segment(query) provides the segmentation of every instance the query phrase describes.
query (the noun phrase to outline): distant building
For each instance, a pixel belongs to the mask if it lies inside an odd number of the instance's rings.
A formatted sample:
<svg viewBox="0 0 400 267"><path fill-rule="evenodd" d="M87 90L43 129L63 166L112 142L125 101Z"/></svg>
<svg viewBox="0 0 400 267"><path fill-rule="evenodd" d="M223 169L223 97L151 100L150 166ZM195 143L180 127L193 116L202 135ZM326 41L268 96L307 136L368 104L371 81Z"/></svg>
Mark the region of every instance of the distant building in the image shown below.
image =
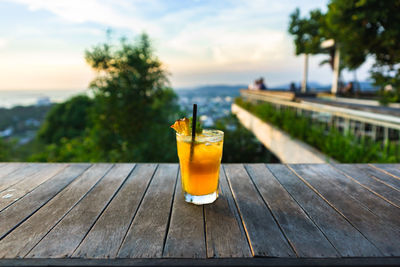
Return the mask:
<svg viewBox="0 0 400 267"><path fill-rule="evenodd" d="M13 128L14 127L7 127L9 128L4 129L6 130L0 131L0 137L8 137L12 135L14 131Z"/></svg>
<svg viewBox="0 0 400 267"><path fill-rule="evenodd" d="M50 98L48 97L42 97L38 99L36 103L36 106L46 106L51 104Z"/></svg>

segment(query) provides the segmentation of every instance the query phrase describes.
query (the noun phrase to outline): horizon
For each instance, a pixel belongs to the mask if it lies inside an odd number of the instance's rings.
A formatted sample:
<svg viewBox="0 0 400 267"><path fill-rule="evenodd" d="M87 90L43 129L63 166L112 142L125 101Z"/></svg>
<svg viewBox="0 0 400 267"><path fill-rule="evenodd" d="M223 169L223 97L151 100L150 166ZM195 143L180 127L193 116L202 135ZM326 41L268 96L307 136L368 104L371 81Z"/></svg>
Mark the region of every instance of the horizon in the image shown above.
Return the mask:
<svg viewBox="0 0 400 267"><path fill-rule="evenodd" d="M167 3L159 0L143 1L122 1L112 2L95 0L82 3L75 1L8 0L0 2L0 22L8 27L0 28L0 55L3 63L0 67L0 90L69 90L69 88L86 88L95 75L84 59L84 51L107 40L106 35L107 29L112 29L114 40L126 35L130 41L142 32L146 32L153 42L155 52L170 74L169 79L173 88L183 88L199 86L206 84L250 84L255 78L263 77L269 87L301 80L303 72L303 57L294 55L293 41L287 30L289 15L298 6L303 15L315 8L326 9L327 0L315 1L235 1L226 0L216 3L212 1L171 1ZM309 64L309 80L325 84L331 83L333 73L327 65L320 67L319 63L325 56L311 56ZM371 59L356 72L360 80L367 80ZM343 75L344 80L352 79L353 74L344 70Z"/></svg>
<svg viewBox="0 0 400 267"><path fill-rule="evenodd" d="M16 91L21 92L25 91L30 92L58 92L65 91L70 92L75 91L77 92L88 91L92 90L89 88L74 88L66 89L68 88L57 89L53 88L53 89L49 88L45 89L36 88L30 89L21 89L23 88L10 89L4 88L6 89L0 89L0 92L14 92ZM239 84L216 83L212 84L199 84L191 86L183 87L171 87L174 91L189 90L194 90L209 87L242 87L246 89L248 85L244 84ZM332 83L326 83L324 84L313 80L309 80L307 84L312 86L312 88L317 88L317 89L321 88L330 87ZM289 89L285 87L287 87L290 85L290 82L285 83L269 86L270 89ZM368 79L363 80L358 80L358 83L362 84L363 83L367 83L372 85L372 81ZM298 86L302 85L301 84L301 80L294 83Z"/></svg>

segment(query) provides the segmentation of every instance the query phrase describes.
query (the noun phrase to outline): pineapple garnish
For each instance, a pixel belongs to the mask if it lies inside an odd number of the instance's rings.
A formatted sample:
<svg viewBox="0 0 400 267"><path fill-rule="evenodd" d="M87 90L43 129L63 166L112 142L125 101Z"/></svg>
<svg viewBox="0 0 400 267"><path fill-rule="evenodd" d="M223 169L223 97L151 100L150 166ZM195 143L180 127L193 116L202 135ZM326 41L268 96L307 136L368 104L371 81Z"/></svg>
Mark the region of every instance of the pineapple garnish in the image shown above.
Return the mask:
<svg viewBox="0 0 400 267"><path fill-rule="evenodd" d="M178 133L182 135L188 136L192 135L191 134L190 120L188 118L184 117L184 118L174 121L176 122L170 127L172 128Z"/></svg>

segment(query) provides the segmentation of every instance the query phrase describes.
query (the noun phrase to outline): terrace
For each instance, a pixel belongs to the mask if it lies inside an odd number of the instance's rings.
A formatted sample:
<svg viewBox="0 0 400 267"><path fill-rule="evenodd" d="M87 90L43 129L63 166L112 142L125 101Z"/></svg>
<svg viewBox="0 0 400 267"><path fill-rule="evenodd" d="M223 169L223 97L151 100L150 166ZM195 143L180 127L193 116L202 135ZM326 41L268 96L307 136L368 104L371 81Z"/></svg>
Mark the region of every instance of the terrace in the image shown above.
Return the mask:
<svg viewBox="0 0 400 267"><path fill-rule="evenodd" d="M400 265L400 222L400 165L378 164L347 165L343 164L223 164L220 174L220 198L211 205L197 206L185 203L183 199L178 164L63 164L1 163L0 168L1 205L0 210L0 266L16 265L21 266L83 266L87 265L110 266L155 266L159 265L232 266L297 266L301 265L324 266L353 266Z"/></svg>
<svg viewBox="0 0 400 267"><path fill-rule="evenodd" d="M391 155L397 163L400 155L397 153L400 140L400 109L392 107L384 107L371 105L371 101L341 98L334 100L329 100L319 97L314 94L296 94L292 92L241 90L241 96L232 107L232 111L246 128L253 132L258 139L284 163L305 163L342 162L363 162L386 161ZM335 138L344 143L351 143L347 149L343 149L343 152L349 154L358 147L371 147L370 151L378 150L386 153L365 159L361 157L347 157L337 152L341 148L326 145ZM304 122L301 126L299 122Z"/></svg>

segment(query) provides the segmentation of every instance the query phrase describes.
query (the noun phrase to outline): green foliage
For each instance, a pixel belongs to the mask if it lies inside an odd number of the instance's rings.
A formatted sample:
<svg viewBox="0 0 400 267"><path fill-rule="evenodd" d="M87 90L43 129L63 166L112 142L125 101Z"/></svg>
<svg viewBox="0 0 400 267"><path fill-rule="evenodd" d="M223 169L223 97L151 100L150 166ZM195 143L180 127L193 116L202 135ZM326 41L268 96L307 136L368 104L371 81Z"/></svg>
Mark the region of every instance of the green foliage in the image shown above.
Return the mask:
<svg viewBox="0 0 400 267"><path fill-rule="evenodd" d="M296 9L290 16L289 32L295 37L294 42L296 46L296 54L307 53L314 54L321 53L320 44L323 40L333 38L336 42L340 44L341 52L341 57L344 62L344 66L350 69L355 69L365 62L367 55L373 55L379 65L393 65L400 62L400 47L397 45L400 39L400 13L392 11L400 9L400 2L397 0L389 0L385 1L375 0L360 0L356 1L338 0L331 0L328 6L327 13L322 13L319 9L310 11L309 17L301 18L299 9Z"/></svg>
<svg viewBox="0 0 400 267"><path fill-rule="evenodd" d="M346 53L349 57L348 64L355 66L360 65L368 54L373 55L379 64L388 65L392 65L400 62L400 48L398 44L400 39L400 13L395 11L400 10L400 1L396 0L388 0L384 1L376 0L360 0L356 1L336 0L332 0L328 7L328 11L326 15L327 26L335 33L336 38L342 45L344 50L351 49L351 53Z"/></svg>
<svg viewBox="0 0 400 267"><path fill-rule="evenodd" d="M354 69L360 66L365 61L368 56L373 56L375 62L370 71L374 84L382 89L381 95L383 103L400 101L400 26L400 12L395 12L400 10L400 1L396 0L388 0L384 1L374 0L362 0L356 1L336 0L332 0L328 7L328 11L326 15L327 26L335 33L336 38L340 43L343 54L342 59L349 69ZM390 91L382 91L386 86L390 86L394 89Z"/></svg>
<svg viewBox="0 0 400 267"><path fill-rule="evenodd" d="M172 89L168 87L168 82L165 71L159 59L154 55L148 36L143 33L136 43L132 44L123 39L118 47L107 44L99 45L86 52L86 61L99 73L97 78L90 84L95 96L95 104L93 120L94 126L90 134L101 157L106 161L170 161L175 160L175 145L170 141L174 139L174 134L168 127L175 119L179 110L176 102L177 98Z"/></svg>
<svg viewBox="0 0 400 267"><path fill-rule="evenodd" d="M197 117L196 122L196 134L198 134L202 133L203 129L203 127L201 123L200 118ZM189 127L191 133L192 131L193 117L190 117L189 120Z"/></svg>
<svg viewBox="0 0 400 267"><path fill-rule="evenodd" d="M380 101L383 105L393 102L400 102L400 64L391 67L379 66L376 63L370 73L375 85L381 88L380 92L381 99L380 97Z"/></svg>
<svg viewBox="0 0 400 267"><path fill-rule="evenodd" d="M327 129L325 124L312 121L309 117L298 115L295 111L288 109L278 110L272 105L268 103L254 104L247 102L238 97L235 102L261 119L283 130L293 137L303 141L318 149L323 153L343 163L366 163L371 162L394 163L400 161L400 152L396 143L389 143L384 145L367 138L363 138L359 139L350 133L343 134L335 128Z"/></svg>
<svg viewBox="0 0 400 267"><path fill-rule="evenodd" d="M91 126L90 114L90 110L94 102L87 95L78 95L62 103L54 105L47 115L46 119L38 133L39 140L46 144L56 144L60 143L62 138L72 139L73 138L82 136L85 129Z"/></svg>
<svg viewBox="0 0 400 267"><path fill-rule="evenodd" d="M0 162L3 161L8 161L9 157L8 153L9 149L8 144L4 142L2 138L0 136Z"/></svg>
<svg viewBox="0 0 400 267"><path fill-rule="evenodd" d="M168 85L168 80L162 64L154 54L148 36L144 34L135 42L129 42L123 38L118 46L110 43L101 44L86 51L85 58L88 63L97 73L97 77L91 82L90 87L93 91L94 98L77 97L55 107L50 113L38 136L40 140L48 144L44 152L33 155L29 160L36 161L92 161L125 162L129 161L142 162L170 162L177 161L176 152L175 136L168 126L172 124L179 115L179 109L176 102L177 97L173 91Z"/></svg>
<svg viewBox="0 0 400 267"><path fill-rule="evenodd" d="M215 128L224 131L224 137L223 154L222 163L251 163L262 162L275 163L280 161L275 156L264 147L250 131L243 127L234 115L229 115L216 121Z"/></svg>
<svg viewBox="0 0 400 267"><path fill-rule="evenodd" d="M308 18L300 18L300 10L297 8L290 16L290 21L288 30L290 34L294 35L294 40L296 51L296 55L303 54L317 54L323 52L320 47L321 42L327 38L322 33L322 29L325 20L324 16L320 10L315 10L311 11Z"/></svg>
<svg viewBox="0 0 400 267"><path fill-rule="evenodd" d="M17 106L9 109L5 108L0 108L0 131L2 131L9 127L12 127L14 135L18 135L31 130L35 130L39 127L35 123L40 123L44 120L47 113L52 107L50 104L45 106ZM27 123L30 119L31 122Z"/></svg>
<svg viewBox="0 0 400 267"><path fill-rule="evenodd" d="M53 143L45 146L41 151L33 154L26 160L33 162L98 162L103 160L99 155L94 148L95 147L91 138L85 136L80 137L76 137L72 139L68 139L64 137L57 141L57 143Z"/></svg>
<svg viewBox="0 0 400 267"><path fill-rule="evenodd" d="M26 142L26 140L34 139L35 133L39 129L40 125L45 119L46 114L52 107L52 105L47 105L45 106L18 106L8 109L4 108L0 108L0 131L7 129L13 130L12 131L11 135L6 137L0 138L0 161L26 161L30 155L36 151L39 151L44 148L38 144L35 140Z"/></svg>
<svg viewBox="0 0 400 267"><path fill-rule="evenodd" d="M333 61L335 51L335 47L324 49L321 48L321 43L326 40L333 38L333 34L327 26L326 23L326 14L324 14L318 9L312 10L308 17L300 18L300 11L298 8L290 15L290 19L288 31L294 38L295 50L296 48L295 55L306 54L327 54L328 58L325 59L320 62L320 65L329 64L333 70Z"/></svg>
<svg viewBox="0 0 400 267"><path fill-rule="evenodd" d="M390 85L395 89L391 92L386 92L382 93L382 102L400 101L400 45L400 26L400 12L395 12L400 10L400 1L396 0L359 0L355 1L341 0L331 0L326 13L322 13L318 10L314 10L310 12L309 17L304 18L300 18L300 11L297 9L292 13L290 19L289 32L295 37L294 41L296 48L296 54L306 53L315 54L323 52L318 48L322 40L332 38L340 46L341 56L341 68L356 69L364 63L368 57L374 57L375 63L371 69L371 77L374 81L374 84L382 88Z"/></svg>

